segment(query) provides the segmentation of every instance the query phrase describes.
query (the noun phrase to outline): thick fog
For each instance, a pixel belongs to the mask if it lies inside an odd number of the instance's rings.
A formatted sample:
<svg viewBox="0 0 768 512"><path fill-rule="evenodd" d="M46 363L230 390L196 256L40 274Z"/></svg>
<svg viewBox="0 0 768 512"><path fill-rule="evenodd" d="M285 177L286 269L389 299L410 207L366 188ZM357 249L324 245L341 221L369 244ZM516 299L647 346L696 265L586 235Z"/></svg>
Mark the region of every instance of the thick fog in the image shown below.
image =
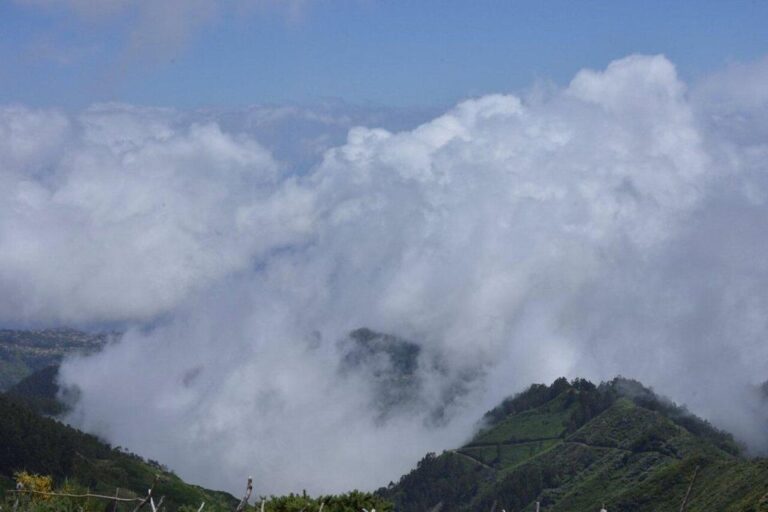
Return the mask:
<svg viewBox="0 0 768 512"><path fill-rule="evenodd" d="M493 95L470 99L415 127L373 116L393 128L354 127L340 143L340 133L366 116L289 109L292 129L259 132L244 113L219 115L101 104L75 114L13 106L0 109L0 321L30 324L119 325L127 329L122 339L97 355L68 361L61 370L62 384L80 388L80 401L68 421L174 468L181 476L209 486L238 490L251 473L261 493L371 489L396 479L426 453L456 446L469 437L481 413L532 382L547 382L561 375L599 380L620 374L638 379L733 433L755 452L768 450L768 408L757 386L768 378L768 124L767 61L727 68L694 84L685 84L663 56L628 56L599 71L583 70L567 86L539 85L522 95ZM270 110L258 109L258 119L270 119Z"/></svg>

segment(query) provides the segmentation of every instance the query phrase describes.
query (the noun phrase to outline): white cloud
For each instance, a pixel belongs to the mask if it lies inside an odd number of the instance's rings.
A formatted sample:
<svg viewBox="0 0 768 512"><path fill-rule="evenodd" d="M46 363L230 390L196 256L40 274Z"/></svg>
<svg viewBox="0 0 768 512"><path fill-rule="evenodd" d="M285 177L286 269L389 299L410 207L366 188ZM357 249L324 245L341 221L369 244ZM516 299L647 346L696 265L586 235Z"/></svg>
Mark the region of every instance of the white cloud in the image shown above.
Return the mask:
<svg viewBox="0 0 768 512"><path fill-rule="evenodd" d="M244 220L274 215L273 222L287 220L283 207L289 207L289 215L303 215L295 204L276 205L266 212L261 197L273 197L278 178L277 167L267 151L252 140L225 134L214 124L173 127L166 112L115 106L94 108L71 120L59 113L10 108L0 113L0 130L10 134L4 138L9 149L3 152L3 181L0 223L0 287L17 292L5 295L2 316L5 321L40 320L59 322L88 322L150 319L177 306L190 292L231 273L248 268L253 258L291 240L299 232L286 225L272 237L252 231ZM293 223L296 230L303 230L312 222L305 219Z"/></svg>
<svg viewBox="0 0 768 512"><path fill-rule="evenodd" d="M184 476L209 485L236 488L244 474L255 474L259 492L332 491L385 484L403 472L427 451L456 445L470 434L473 420L499 399L533 381L547 381L562 374L605 379L618 373L639 377L765 450L758 433L766 414L745 391L767 377L763 314L768 298L768 267L763 263L766 184L763 141L736 136L723 118L737 116L735 107L713 109L707 87L688 89L664 57L633 56L612 63L603 71L581 71L567 88L532 99L495 95L469 100L417 128L403 131L358 127L308 171L289 172L252 139L172 111L103 105L73 117L12 107L2 112L0 127L13 142L0 147L3 186L0 195L0 281L7 320L21 315L31 320L134 321L138 327L98 356L69 362L62 370L63 381L80 387L83 395L73 422L170 465ZM419 369L409 402L382 421L377 385L384 359L375 359L355 371L340 371L350 343L341 343L350 330L363 326L399 335L420 344ZM716 94L738 98L749 81L723 82ZM760 117L742 122L760 126Z"/></svg>

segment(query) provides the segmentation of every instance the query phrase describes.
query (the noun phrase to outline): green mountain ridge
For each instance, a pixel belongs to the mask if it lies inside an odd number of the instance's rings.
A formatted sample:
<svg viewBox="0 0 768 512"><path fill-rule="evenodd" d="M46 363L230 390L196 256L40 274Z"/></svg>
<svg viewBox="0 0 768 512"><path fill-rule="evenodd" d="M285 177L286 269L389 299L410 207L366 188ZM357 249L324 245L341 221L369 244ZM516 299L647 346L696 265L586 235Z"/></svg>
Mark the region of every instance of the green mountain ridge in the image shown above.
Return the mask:
<svg viewBox="0 0 768 512"><path fill-rule="evenodd" d="M415 469L377 494L394 502L396 510L404 512L438 510L474 511L481 510L533 511L538 501L542 510L555 512L599 510L604 503L611 512L678 511L695 475L686 506L686 511L768 511L768 461L764 459L746 459L729 434L720 431L634 381L618 378L598 386L582 379L571 382L560 378L550 386L536 385L485 414L483 428L464 446L438 455L431 453L419 462Z"/></svg>

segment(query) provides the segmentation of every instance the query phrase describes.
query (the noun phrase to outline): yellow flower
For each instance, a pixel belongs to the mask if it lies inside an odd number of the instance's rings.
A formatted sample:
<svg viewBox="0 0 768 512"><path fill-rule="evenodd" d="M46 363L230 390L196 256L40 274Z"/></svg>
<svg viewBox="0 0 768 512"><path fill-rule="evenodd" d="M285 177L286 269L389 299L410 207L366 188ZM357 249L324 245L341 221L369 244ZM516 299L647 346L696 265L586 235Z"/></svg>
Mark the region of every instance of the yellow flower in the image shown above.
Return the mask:
<svg viewBox="0 0 768 512"><path fill-rule="evenodd" d="M50 500L52 497L36 493L51 493L53 489L53 480L51 476L40 475L36 474L31 474L25 471L14 473L17 484L17 488L34 492L29 493L30 498L35 501L40 500Z"/></svg>

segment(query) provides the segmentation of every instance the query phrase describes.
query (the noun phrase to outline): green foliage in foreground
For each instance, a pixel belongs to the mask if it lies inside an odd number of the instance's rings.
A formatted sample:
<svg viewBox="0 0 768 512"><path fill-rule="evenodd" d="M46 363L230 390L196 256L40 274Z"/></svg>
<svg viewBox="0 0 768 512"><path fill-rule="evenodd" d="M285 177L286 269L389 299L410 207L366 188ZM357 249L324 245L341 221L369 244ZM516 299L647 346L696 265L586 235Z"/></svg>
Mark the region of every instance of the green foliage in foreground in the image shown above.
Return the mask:
<svg viewBox="0 0 768 512"><path fill-rule="evenodd" d="M305 493L277 497L273 496L265 501L265 512L317 512L322 505L324 512L359 512L364 508L370 511L374 509L378 512L391 512L393 508L390 502L372 494L357 491L353 491L345 494L320 496L314 499ZM253 508L259 510L258 502Z"/></svg>
<svg viewBox="0 0 768 512"><path fill-rule="evenodd" d="M345 494L320 496L313 499L305 493L276 497L264 498L264 512L318 512L322 506L323 512L359 512L363 509L379 512L393 512L392 504L373 494L354 491ZM103 512L107 510L111 512L123 511L130 512L137 506L138 502L122 502L116 504L112 501L96 498L76 498L55 496L46 498L38 496L23 495L19 498L14 495L9 495L4 499L3 510L13 510L16 500L18 499L17 512ZM55 491L75 494L87 492L86 488L68 483ZM198 506L185 505L175 508L164 501L162 506L163 510L176 510L180 512L197 512ZM261 500L246 506L244 510L250 512L261 511ZM151 511L151 506L145 505L144 511ZM234 505L224 510L234 510ZM208 503L203 510L209 510ZM219 509L214 505L213 510Z"/></svg>
<svg viewBox="0 0 768 512"><path fill-rule="evenodd" d="M743 458L733 438L634 381L618 378L598 386L582 379L571 382L561 378L549 386L539 384L505 401L486 415L480 432L464 447L438 455L428 454L413 471L376 493L393 501L398 512L421 512L438 508L454 511L500 510L532 512L538 500L545 512L597 511L604 503L611 512L644 512L677 511L695 474L695 479L686 508L687 512L768 512L768 460Z"/></svg>

